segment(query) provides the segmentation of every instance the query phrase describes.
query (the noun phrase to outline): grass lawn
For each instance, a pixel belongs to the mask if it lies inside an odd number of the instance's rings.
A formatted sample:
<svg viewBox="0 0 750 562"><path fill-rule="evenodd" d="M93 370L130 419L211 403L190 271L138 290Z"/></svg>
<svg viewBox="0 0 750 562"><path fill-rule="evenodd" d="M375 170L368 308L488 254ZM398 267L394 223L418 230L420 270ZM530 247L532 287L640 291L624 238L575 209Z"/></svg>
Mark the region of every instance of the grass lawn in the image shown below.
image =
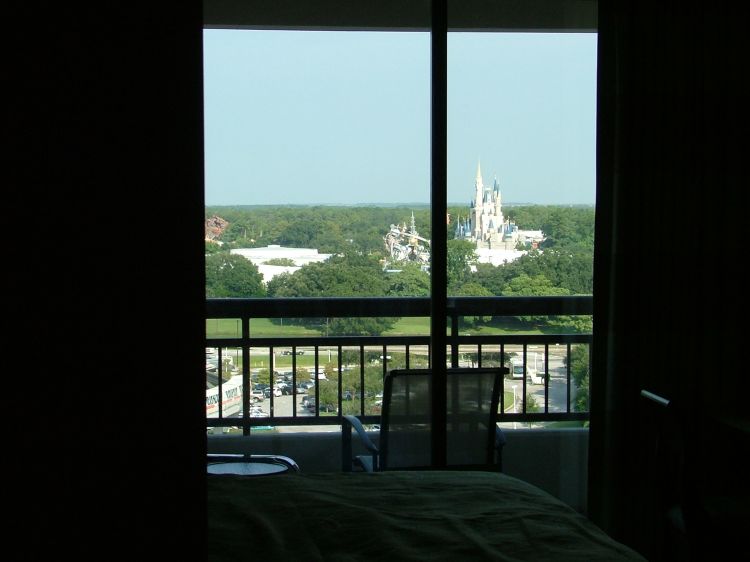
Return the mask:
<svg viewBox="0 0 750 562"><path fill-rule="evenodd" d="M294 325L272 323L270 319L251 319L250 324L251 335L257 337L303 337L320 336L321 332L315 329ZM480 325L476 327L462 327L459 332L463 335L510 335L514 334L527 335L537 335L547 333L555 333L555 330L535 327L512 325L496 323L491 325ZM403 317L397 321L392 329L387 331L382 335L391 336L416 335L429 335L430 327L430 319L426 317ZM208 337L240 337L241 325L239 319L211 319L206 321L206 331Z"/></svg>
<svg viewBox="0 0 750 562"><path fill-rule="evenodd" d="M588 427L588 421L578 420L573 420L569 421L565 421L547 422L546 428L581 428Z"/></svg>
<svg viewBox="0 0 750 562"><path fill-rule="evenodd" d="M503 391L504 396L504 400L505 410L508 411L512 411L513 405L513 392Z"/></svg>
<svg viewBox="0 0 750 562"><path fill-rule="evenodd" d="M250 331L252 336L259 337L301 337L320 336L320 331L302 326L294 325L275 324L269 319L251 319L250 324Z"/></svg>
<svg viewBox="0 0 750 562"><path fill-rule="evenodd" d="M384 333L384 335L392 336L411 335L429 335L430 329L430 319L426 317L403 317L399 320L398 320L392 329Z"/></svg>
<svg viewBox="0 0 750 562"><path fill-rule="evenodd" d="M280 325L272 323L270 319L251 319L250 324L250 332L253 337L293 337L316 336L320 335L320 331L310 329L303 326L291 325ZM206 331L207 337L241 337L241 324L239 319L210 319L206 321Z"/></svg>
<svg viewBox="0 0 750 562"><path fill-rule="evenodd" d="M538 328L521 327L504 325L498 323L494 325L481 325L478 327L463 327L459 330L462 335L466 334L477 335L510 335L514 334L531 335L536 335L546 333L546 332ZM429 335L430 329L430 319L423 317L403 317L396 323L392 329L384 333L384 335ZM450 333L450 325L447 332Z"/></svg>

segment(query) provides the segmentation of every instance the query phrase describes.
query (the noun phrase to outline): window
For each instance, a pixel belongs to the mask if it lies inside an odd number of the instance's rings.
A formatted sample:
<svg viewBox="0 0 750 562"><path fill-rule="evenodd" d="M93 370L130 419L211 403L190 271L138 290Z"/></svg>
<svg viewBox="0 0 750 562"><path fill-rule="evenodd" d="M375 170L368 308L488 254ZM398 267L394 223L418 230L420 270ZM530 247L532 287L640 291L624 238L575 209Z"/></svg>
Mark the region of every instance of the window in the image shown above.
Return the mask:
<svg viewBox="0 0 750 562"><path fill-rule="evenodd" d="M382 265L394 278L408 268L399 265L402 254L416 255L420 247L430 252L430 282L420 284L424 269L392 286L431 295L431 320L423 320L436 353L444 348L446 294L462 296L562 294L560 280L529 274L519 284L496 273L495 249L518 255L548 242L564 248L567 213L541 215L522 203L593 204L595 35L596 1L500 3L468 2L450 6L446 50L431 53L429 4L421 2L395 7L333 1L317 3L278 2L269 9L253 10L253 3L206 3L206 56L230 47L227 55L247 64L256 55L263 64L252 67L252 78L233 73L230 66L206 64L206 204L239 205L246 201L221 198L213 182L231 184L253 195L253 204L413 204L413 215L384 221L380 235L388 249ZM318 293L310 294L310 278L291 282L303 260L339 259L340 248L358 244L366 257L368 240L356 240L353 230L344 230L328 208L318 205L309 216L302 209L288 208L292 220L281 219L272 207L263 210L267 217L243 225L238 211L229 222L233 240L250 241L254 248L238 248L231 269L221 264L214 271L232 271L248 260L268 272L286 272L247 289L259 295L322 297L351 296L338 290L369 278L364 269L342 281L343 275L365 265L348 262L324 272L322 266L311 265L322 285ZM258 354L269 379L285 376L291 361L292 377L303 360L292 348L277 357L269 347ZM588 156L588 176L574 185L588 190L585 196L550 190L568 181L564 172L586 168L580 155ZM540 83L540 69L525 61L561 55L561 45L586 51L584 56L561 57L563 64L549 66ZM496 77L488 58L512 52L516 74ZM461 244L435 243L445 227L449 238L474 238L473 262L460 254ZM322 316L310 335L353 329L350 322L333 323ZM461 317L468 334L489 326L482 316ZM217 126L215 118L253 133L252 142ZM522 86L521 102L504 114L497 109L509 106L503 96ZM563 222L556 240L543 239L540 224L552 225ZM303 368L317 380L324 380L325 368L318 361ZM252 117L230 108L239 95L255 112ZM588 107L587 116L558 110L564 104ZM315 255L300 256L281 253L291 249L316 250ZM263 319L270 334L285 318ZM227 216L207 216L220 231ZM376 75L384 70L399 78L380 82ZM564 78L586 71L588 83ZM586 293L584 280L566 294ZM508 125L514 118L524 120L508 136ZM447 131L447 153L441 153L442 131ZM229 161L229 153L238 147L243 157ZM505 191L506 196L504 209L494 196ZM499 174L499 191L488 174ZM335 368L347 367L340 352ZM237 318L233 327L237 335L243 328ZM383 286L364 287L379 295ZM536 366L531 381L541 384ZM528 195L538 188L547 198ZM560 80L553 82L549 70L558 72ZM285 373L275 370L283 357ZM487 208L476 213L480 198ZM531 110L522 118L521 104ZM556 120L557 128L541 128ZM255 334L262 326L253 318ZM299 331L312 326L296 323ZM232 296L220 291L209 296ZM385 369L387 360L375 359ZM352 206L346 219L357 213Z"/></svg>

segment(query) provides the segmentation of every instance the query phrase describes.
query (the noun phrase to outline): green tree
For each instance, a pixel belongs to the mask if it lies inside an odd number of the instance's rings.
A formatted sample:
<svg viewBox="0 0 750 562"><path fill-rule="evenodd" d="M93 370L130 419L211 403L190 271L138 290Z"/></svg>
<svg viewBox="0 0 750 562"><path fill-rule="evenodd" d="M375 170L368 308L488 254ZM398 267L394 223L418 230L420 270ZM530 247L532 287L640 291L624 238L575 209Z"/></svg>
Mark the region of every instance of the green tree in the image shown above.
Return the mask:
<svg viewBox="0 0 750 562"><path fill-rule="evenodd" d="M482 286L475 282L470 281L459 286L452 292L452 296L473 296L480 297L493 296L491 292ZM461 327L476 327L478 324L490 322L492 320L492 316L465 316L460 318Z"/></svg>
<svg viewBox="0 0 750 562"><path fill-rule="evenodd" d="M585 345L577 345L572 347L570 357L570 364L571 376L576 389L576 395L573 406L575 412L589 411L589 373L590 369L589 356L589 348Z"/></svg>
<svg viewBox="0 0 750 562"><path fill-rule="evenodd" d="M263 262L267 265L284 266L296 266L295 262L289 258L273 258Z"/></svg>
<svg viewBox="0 0 750 562"><path fill-rule="evenodd" d="M262 276L259 272L257 267L248 260L241 256L231 254L226 252L205 256L206 296L223 298L228 297L243 298L265 296L265 290L262 280Z"/></svg>
<svg viewBox="0 0 750 562"><path fill-rule="evenodd" d="M319 411L330 411L335 410L338 400L338 375L336 375L318 382L318 407Z"/></svg>
<svg viewBox="0 0 750 562"><path fill-rule="evenodd" d="M279 297L317 297L326 296L330 297L371 296L385 296L387 289L387 281L377 259L367 256L360 256L349 254L343 256L333 256L324 262L308 264L292 274L276 276L272 281L273 295Z"/></svg>
<svg viewBox="0 0 750 562"><path fill-rule="evenodd" d="M268 292L275 297L338 297L385 296L388 289L388 281L376 257L349 253L342 256L333 256L324 262L310 264L291 274L283 274L275 277L269 284ZM317 326L327 335L379 335L393 327L398 318L363 318L353 317L328 319L322 318L300 319L287 319L292 323Z"/></svg>
<svg viewBox="0 0 750 562"><path fill-rule="evenodd" d="M543 275L530 276L523 274L512 279L502 291L502 296L563 296L571 294L567 289L556 287ZM520 316L516 318L521 322L535 324L546 324L549 319L545 316Z"/></svg>
<svg viewBox="0 0 750 562"><path fill-rule="evenodd" d="M398 296L402 297L413 296L430 296L430 278L428 273L424 271L416 264L406 264L401 271L393 274L387 279L388 283L387 292L388 296Z"/></svg>
<svg viewBox="0 0 750 562"><path fill-rule="evenodd" d="M502 296L540 296L569 295L570 293L567 289L556 287L543 275L531 276L524 274L514 278L503 288Z"/></svg>
<svg viewBox="0 0 750 562"><path fill-rule="evenodd" d="M205 254L208 255L219 253L224 251L223 246L215 242L205 241Z"/></svg>
<svg viewBox="0 0 750 562"><path fill-rule="evenodd" d="M493 295L500 296L503 289L517 273L517 269L513 268L513 263L497 266L486 263L477 263L476 270L471 276L472 282L479 284L487 290Z"/></svg>
<svg viewBox="0 0 750 562"><path fill-rule="evenodd" d="M370 335L377 336L388 330L392 329L398 319L387 317L375 317L371 318L363 317L354 317L352 318L330 318L327 324L327 335Z"/></svg>
<svg viewBox="0 0 750 562"><path fill-rule="evenodd" d="M594 225L594 208L562 208L558 207L551 211L541 227L545 235L545 239L542 245L544 249L548 248L582 244L593 247Z"/></svg>
<svg viewBox="0 0 750 562"><path fill-rule="evenodd" d="M460 286L468 280L471 273L471 267L477 263L478 259L475 249L474 244L466 240L447 240L447 268L448 288L449 294L454 295Z"/></svg>
<svg viewBox="0 0 750 562"><path fill-rule="evenodd" d="M267 385L270 384L270 368L263 368L258 371L257 377L254 378L254 384L262 383Z"/></svg>
<svg viewBox="0 0 750 562"><path fill-rule="evenodd" d="M347 349L343 349L341 355L342 365L346 366L355 365L359 365L360 356L360 352L357 350Z"/></svg>

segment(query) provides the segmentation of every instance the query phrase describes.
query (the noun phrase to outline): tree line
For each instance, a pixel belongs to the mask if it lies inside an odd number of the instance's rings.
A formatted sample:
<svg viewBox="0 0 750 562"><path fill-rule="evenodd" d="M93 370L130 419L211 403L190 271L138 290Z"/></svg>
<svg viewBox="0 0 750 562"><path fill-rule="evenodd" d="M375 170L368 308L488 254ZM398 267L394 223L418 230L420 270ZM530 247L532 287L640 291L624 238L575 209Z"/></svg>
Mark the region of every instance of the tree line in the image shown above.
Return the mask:
<svg viewBox="0 0 750 562"><path fill-rule="evenodd" d="M219 215L230 222L222 237L222 245L206 243L206 297L345 297L384 296L395 297L428 296L430 291L430 275L415 265L407 264L398 272L385 272L383 266L386 253L383 238L390 224L410 223L412 211L420 234L429 239L429 208L383 207L210 207L206 209L207 216ZM592 294L593 285L594 207L524 206L506 208L507 215L522 229L543 231L545 238L541 245L511 263L495 266L478 262L473 243L453 239L453 226L448 225L449 237L447 241L448 291L449 296L531 296ZM293 273L282 273L264 284L257 267L246 259L229 253L232 248L265 246L270 244L317 249L334 255L325 262L310 264ZM375 334L388 330L397 319L332 319L325 324L325 332L331 334ZM589 330L590 319L563 318L553 320L529 317L513 318L517 323L553 325L557 322L559 328ZM450 208L452 221L469 213L467 208ZM463 320L468 323L478 324L492 322L492 318L476 317ZM308 319L300 322L310 324L321 323L322 319Z"/></svg>

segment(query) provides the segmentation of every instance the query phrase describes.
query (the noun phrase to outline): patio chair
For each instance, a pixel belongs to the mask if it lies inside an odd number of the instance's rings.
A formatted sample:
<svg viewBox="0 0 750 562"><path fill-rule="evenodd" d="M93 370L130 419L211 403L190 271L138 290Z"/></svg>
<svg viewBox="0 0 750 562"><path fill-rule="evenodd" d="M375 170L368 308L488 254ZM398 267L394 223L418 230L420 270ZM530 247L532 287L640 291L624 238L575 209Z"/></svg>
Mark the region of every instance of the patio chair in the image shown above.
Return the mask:
<svg viewBox="0 0 750 562"><path fill-rule="evenodd" d="M431 455L431 370L427 369L391 370L385 375L378 445L371 440L357 416L343 415L342 432L342 467L343 471L362 470L368 472L390 470L433 469ZM447 456L445 469L456 469L502 471L502 449L505 444L505 435L496 425L499 394L507 367L494 368L456 368L447 370ZM352 455L351 427L355 429L368 454Z"/></svg>

